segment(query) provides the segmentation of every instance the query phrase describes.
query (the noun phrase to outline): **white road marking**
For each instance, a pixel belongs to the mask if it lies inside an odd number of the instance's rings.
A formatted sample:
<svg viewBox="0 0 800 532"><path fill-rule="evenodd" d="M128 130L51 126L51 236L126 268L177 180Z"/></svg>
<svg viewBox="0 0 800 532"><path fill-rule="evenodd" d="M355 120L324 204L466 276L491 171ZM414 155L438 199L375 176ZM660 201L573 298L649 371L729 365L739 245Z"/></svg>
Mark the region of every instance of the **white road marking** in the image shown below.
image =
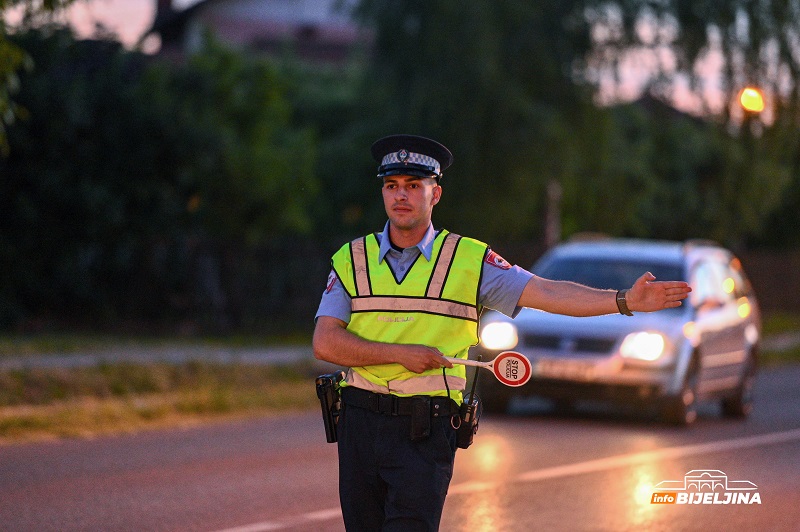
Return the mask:
<svg viewBox="0 0 800 532"><path fill-rule="evenodd" d="M466 494L494 489L512 483L533 482L603 471L645 462L652 462L679 458L789 442L800 440L800 428L789 431L770 433L719 441L658 449L650 451L615 456L571 464L528 471L501 482L467 481L451 486L447 496ZM290 517L227 529L219 532L265 532L285 529L341 517L341 510L337 507L307 513Z"/></svg>
<svg viewBox="0 0 800 532"><path fill-rule="evenodd" d="M326 509L276 520L258 523L227 529L220 532L265 532L295 527L303 525L307 525L314 522L330 520L336 518L341 518L341 509L337 508Z"/></svg>
<svg viewBox="0 0 800 532"><path fill-rule="evenodd" d="M529 471L520 474L513 478L502 483L482 482L467 482L459 484L449 490L448 494L461 494L492 489L509 482L532 482L602 471L618 468L640 463L651 463L666 460L698 455L707 454L800 440L800 428L790 431L764 434L727 440L675 447L671 447L636 453L609 457L605 458Z"/></svg>

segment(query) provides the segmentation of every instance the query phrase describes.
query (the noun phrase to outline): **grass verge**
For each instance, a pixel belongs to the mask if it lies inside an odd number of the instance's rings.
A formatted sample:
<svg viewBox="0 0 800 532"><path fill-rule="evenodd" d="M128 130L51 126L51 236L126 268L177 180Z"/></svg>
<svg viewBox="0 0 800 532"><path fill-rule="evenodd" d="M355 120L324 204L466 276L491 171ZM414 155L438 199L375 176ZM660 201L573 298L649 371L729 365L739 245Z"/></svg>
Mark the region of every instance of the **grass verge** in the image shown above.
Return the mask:
<svg viewBox="0 0 800 532"><path fill-rule="evenodd" d="M71 437L87 437L104 434L129 433L152 428L193 425L208 421L319 408L312 381L317 372L310 363L279 367L214 364L199 362L182 364L111 364L94 367L14 370L0 371L0 443ZM128 345L164 345L159 340L125 340L109 337L56 336L0 337L0 356L21 356L46 352L76 352ZM764 337L793 336L800 331L800 314L772 314L764 317L763 331ZM766 366L800 362L800 343L778 350L762 350L761 363ZM220 340L220 345L257 345L258 341L248 338Z"/></svg>
<svg viewBox="0 0 800 532"><path fill-rule="evenodd" d="M783 350L775 351L763 351L760 355L760 365L771 367L791 363L800 363L800 346L795 346L795 347Z"/></svg>
<svg viewBox="0 0 800 532"><path fill-rule="evenodd" d="M313 385L313 368L309 365L274 367L238 365L220 365L192 362L180 365L155 364L145 365L123 364L87 368L35 369L17 370L0 373L0 442L26 441L64 437L85 437L103 434L129 433L151 428L197 424L208 420L261 415L276 412L307 410L318 405Z"/></svg>
<svg viewBox="0 0 800 532"><path fill-rule="evenodd" d="M800 314L792 313L773 313L765 316L763 321L762 334L765 338L773 338L788 335L792 337L800 333ZM800 343L789 343L782 348L769 350L762 347L760 355L760 361L762 365L768 366L772 366L789 363L800 363Z"/></svg>

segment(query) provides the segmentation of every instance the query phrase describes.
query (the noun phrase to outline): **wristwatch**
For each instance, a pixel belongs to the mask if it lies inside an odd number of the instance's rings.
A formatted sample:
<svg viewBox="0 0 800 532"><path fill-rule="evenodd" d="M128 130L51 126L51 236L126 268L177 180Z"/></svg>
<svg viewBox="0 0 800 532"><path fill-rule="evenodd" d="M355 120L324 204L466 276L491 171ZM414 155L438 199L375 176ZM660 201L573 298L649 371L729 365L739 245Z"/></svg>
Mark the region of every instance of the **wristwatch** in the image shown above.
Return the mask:
<svg viewBox="0 0 800 532"><path fill-rule="evenodd" d="M626 299L627 289L617 291L616 297L616 301L618 309L621 314L629 316L633 316L633 313L628 309Z"/></svg>

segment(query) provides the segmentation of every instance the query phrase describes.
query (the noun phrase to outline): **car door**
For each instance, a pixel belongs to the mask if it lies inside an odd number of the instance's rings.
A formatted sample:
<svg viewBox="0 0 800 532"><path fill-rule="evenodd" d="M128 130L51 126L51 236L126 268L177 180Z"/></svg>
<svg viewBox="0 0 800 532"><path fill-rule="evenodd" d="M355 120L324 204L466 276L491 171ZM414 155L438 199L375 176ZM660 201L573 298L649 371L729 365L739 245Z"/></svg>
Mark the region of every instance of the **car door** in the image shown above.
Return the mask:
<svg viewBox="0 0 800 532"><path fill-rule="evenodd" d="M695 323L699 339L698 351L699 357L699 371L697 392L702 398L720 395L736 386L739 380L740 369L745 357L744 325L737 302L736 291L736 282L729 267L729 257L715 255L701 260L697 264L691 276L693 291L691 299L696 311Z"/></svg>

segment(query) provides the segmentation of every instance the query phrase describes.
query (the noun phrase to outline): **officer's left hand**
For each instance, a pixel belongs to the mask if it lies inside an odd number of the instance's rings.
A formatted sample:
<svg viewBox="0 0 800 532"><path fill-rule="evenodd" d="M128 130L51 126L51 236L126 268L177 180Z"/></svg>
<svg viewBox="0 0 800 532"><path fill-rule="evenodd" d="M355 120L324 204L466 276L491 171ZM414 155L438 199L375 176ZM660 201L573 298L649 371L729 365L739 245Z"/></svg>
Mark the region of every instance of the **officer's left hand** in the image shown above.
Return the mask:
<svg viewBox="0 0 800 532"><path fill-rule="evenodd" d="M638 279L627 293L626 298L628 309L632 311L648 312L681 306L681 301L686 298L692 290L688 283L681 281L655 281L656 277L651 272L647 272Z"/></svg>

